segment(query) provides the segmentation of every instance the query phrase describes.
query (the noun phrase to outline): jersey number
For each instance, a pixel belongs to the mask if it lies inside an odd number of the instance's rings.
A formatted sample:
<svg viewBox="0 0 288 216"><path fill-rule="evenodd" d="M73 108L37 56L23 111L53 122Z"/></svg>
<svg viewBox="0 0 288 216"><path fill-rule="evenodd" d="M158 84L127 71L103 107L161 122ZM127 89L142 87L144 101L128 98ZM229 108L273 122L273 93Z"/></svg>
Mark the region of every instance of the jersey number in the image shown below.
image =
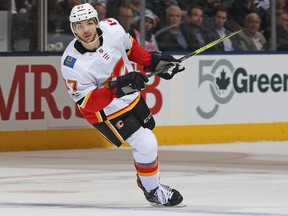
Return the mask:
<svg viewBox="0 0 288 216"><path fill-rule="evenodd" d="M102 21L108 22L110 26L116 25L117 23L117 22L111 19L107 18L108 19L103 19Z"/></svg>
<svg viewBox="0 0 288 216"><path fill-rule="evenodd" d="M64 78L64 82L66 87L68 91L71 91L71 87L73 92L75 92L77 91L77 81L76 80L72 80L68 79L67 82Z"/></svg>

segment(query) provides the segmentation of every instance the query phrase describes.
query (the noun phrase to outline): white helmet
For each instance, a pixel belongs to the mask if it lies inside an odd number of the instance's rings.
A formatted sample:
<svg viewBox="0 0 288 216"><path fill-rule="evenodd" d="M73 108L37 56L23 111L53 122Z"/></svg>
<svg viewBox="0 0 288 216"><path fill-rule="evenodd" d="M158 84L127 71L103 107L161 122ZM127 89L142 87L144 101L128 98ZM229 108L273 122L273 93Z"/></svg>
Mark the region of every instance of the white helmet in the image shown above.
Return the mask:
<svg viewBox="0 0 288 216"><path fill-rule="evenodd" d="M98 13L94 8L93 6L88 3L84 3L86 4L82 4L74 6L72 10L71 11L69 19L70 23L72 23L88 19L95 18L96 18L97 23L99 23L98 14Z"/></svg>

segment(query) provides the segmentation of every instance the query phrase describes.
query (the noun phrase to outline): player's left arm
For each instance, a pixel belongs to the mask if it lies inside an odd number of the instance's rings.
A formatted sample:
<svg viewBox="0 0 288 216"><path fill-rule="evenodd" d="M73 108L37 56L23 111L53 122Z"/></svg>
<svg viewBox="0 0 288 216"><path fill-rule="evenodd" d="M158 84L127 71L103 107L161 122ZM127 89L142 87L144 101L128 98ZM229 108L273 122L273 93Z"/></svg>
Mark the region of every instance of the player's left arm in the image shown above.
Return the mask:
<svg viewBox="0 0 288 216"><path fill-rule="evenodd" d="M132 47L128 50L127 51L127 55L129 60L137 63L143 66L148 66L151 64L152 56L151 54L146 51L146 50L142 48L138 42L134 38L130 36L131 46Z"/></svg>
<svg viewBox="0 0 288 216"><path fill-rule="evenodd" d="M175 74L184 70L186 68L179 66L180 60L176 59L171 55L170 54L157 51L150 53L149 53L144 49L142 48L138 42L134 38L130 36L130 38L132 45L130 49L127 53L129 60L137 63L144 66L145 71L152 71L150 72L164 68L166 69L162 72L157 74L159 76L164 79L170 80ZM168 70L171 68L173 68L169 74Z"/></svg>

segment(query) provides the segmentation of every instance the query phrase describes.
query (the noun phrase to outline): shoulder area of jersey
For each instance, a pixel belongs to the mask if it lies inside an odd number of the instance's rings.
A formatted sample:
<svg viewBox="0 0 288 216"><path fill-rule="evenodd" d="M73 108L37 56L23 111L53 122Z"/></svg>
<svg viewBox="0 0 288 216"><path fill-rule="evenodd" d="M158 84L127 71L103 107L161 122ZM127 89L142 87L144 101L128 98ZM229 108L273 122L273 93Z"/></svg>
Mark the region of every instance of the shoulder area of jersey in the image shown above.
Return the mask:
<svg viewBox="0 0 288 216"><path fill-rule="evenodd" d="M74 39L70 41L66 48L65 48L63 53L62 56L66 55L67 52L73 52L74 48L75 50L74 45L77 40L76 38L72 38Z"/></svg>
<svg viewBox="0 0 288 216"><path fill-rule="evenodd" d="M104 20L100 21L99 25L101 29L104 28L104 29L109 28L119 28L123 29L119 22L114 18L105 18L107 19L102 19Z"/></svg>

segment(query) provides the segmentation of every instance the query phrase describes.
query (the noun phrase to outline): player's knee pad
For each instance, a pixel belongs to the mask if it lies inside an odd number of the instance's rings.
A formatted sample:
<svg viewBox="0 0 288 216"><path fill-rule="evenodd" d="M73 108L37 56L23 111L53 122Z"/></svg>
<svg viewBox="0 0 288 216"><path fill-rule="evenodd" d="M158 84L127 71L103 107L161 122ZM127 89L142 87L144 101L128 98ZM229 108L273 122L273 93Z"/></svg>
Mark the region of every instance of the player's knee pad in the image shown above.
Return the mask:
<svg viewBox="0 0 288 216"><path fill-rule="evenodd" d="M133 156L136 162L139 163L150 163L156 159L158 154L158 144L155 136L151 130L140 127L132 136L127 139L127 141L132 148L133 150Z"/></svg>

